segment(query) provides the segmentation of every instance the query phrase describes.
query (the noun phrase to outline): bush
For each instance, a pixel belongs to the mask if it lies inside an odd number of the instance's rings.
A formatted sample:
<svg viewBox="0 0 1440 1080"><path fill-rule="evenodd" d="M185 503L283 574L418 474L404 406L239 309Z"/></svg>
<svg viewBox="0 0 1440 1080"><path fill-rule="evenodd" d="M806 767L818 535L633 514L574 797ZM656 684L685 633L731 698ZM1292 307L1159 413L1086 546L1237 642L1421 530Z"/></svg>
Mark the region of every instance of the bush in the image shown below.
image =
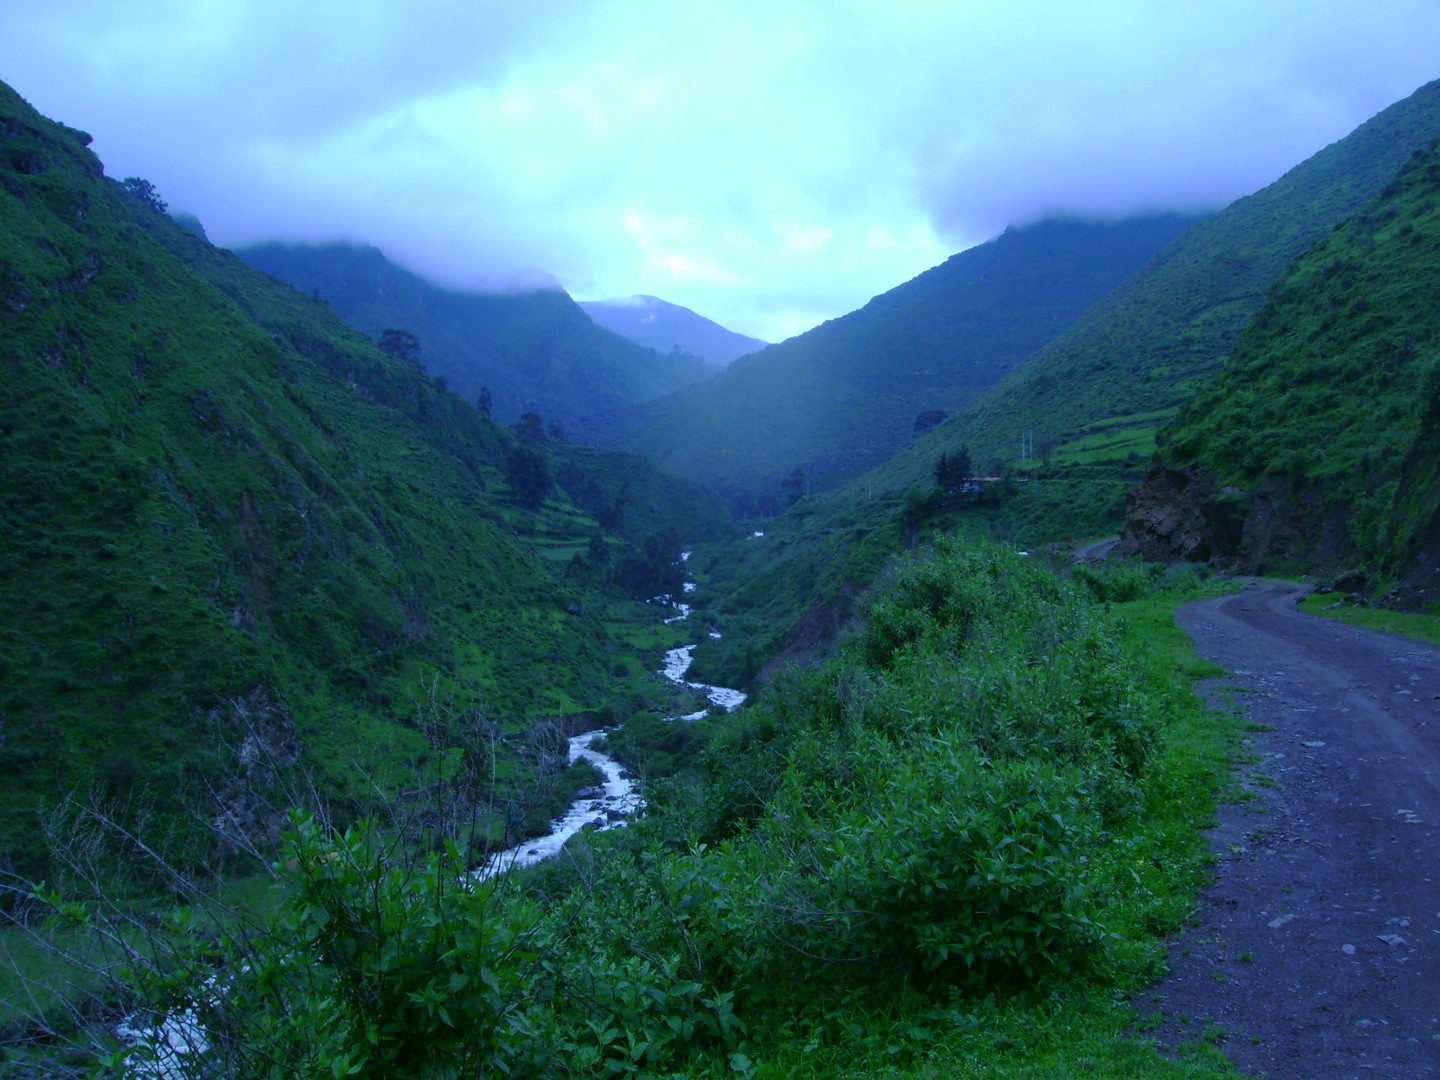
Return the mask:
<svg viewBox="0 0 1440 1080"><path fill-rule="evenodd" d="M1100 602L1125 602L1141 599L1154 593L1165 568L1162 564L1109 560L1096 565L1082 565L1075 568L1072 579L1085 587Z"/></svg>
<svg viewBox="0 0 1440 1080"><path fill-rule="evenodd" d="M886 592L872 603L868 624L826 665L780 678L763 701L717 733L707 753L709 799L697 833L716 847L692 858L687 873L707 885L690 924L709 965L753 994L783 997L789 985L895 982L912 987L959 986L976 992L1028 986L1049 975L1085 966L1104 951L1087 869L1104 833L1136 815L1162 703L1122 654L1117 628L1087 595L1033 562L992 546L943 542L933 557L904 563Z"/></svg>
<svg viewBox="0 0 1440 1080"><path fill-rule="evenodd" d="M386 856L378 831L365 826L327 840L308 818L297 817L287 843L276 907L260 935L194 941L182 975L140 981L146 998L176 1007L213 971L224 971L226 991L201 1007L221 1049L238 1053L234 1076L261 1075L264 1057L296 1072L388 1076L505 1073L511 1076L655 1074L727 1053L742 1071L749 1059L742 1018L825 1014L852 996L1041 994L1084 972L1100 978L1134 961L1133 941L1116 953L1110 918L1141 922L1164 906L1140 881L1162 862L1114 854L1159 850L1140 836L1165 688L1121 651L1119 628L1091 596L1096 582L1119 593L1163 576L1134 566L1075 585L1002 548L942 542L932 558L904 562L860 631L829 662L780 678L758 704L714 727L707 746L694 745L704 729L637 716L614 738L631 753L689 763L699 753L701 787L654 791L649 814L623 830L588 836L561 865L517 872L517 880L462 886L463 862L452 848L414 866Z"/></svg>
<svg viewBox="0 0 1440 1080"><path fill-rule="evenodd" d="M174 948L131 971L131 987L153 1006L148 1023L132 1015L129 1026L153 1032L131 1059L159 1059L167 1075L216 1074L231 1077L402 1077L621 1075L668 1069L711 1046L735 1045L743 1032L728 995L706 995L704 985L683 975L678 957L628 954L613 947L616 923L630 931L634 911L608 925L601 908L558 903L550 911L498 880L472 881L453 846L417 865L387 846L369 822L339 836L327 835L308 814L295 813L277 865L276 901L257 928L233 919L214 932L198 933L190 908L177 913L167 931ZM175 1057L161 1033L184 1021L197 1050ZM111 1061L117 1072L125 1068L122 1054ZM632 881L628 896L644 899Z"/></svg>

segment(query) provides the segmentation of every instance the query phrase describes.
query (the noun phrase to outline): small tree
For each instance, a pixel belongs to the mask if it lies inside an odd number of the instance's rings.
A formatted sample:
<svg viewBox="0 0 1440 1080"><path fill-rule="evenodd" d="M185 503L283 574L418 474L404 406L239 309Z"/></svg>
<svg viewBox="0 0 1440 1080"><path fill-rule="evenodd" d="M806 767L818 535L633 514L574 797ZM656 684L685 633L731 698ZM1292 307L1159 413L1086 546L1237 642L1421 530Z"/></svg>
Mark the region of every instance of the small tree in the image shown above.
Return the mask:
<svg viewBox="0 0 1440 1080"><path fill-rule="evenodd" d="M505 472L506 480L516 500L525 506L538 507L551 489L552 483L543 454L530 446L518 445L511 449L506 461Z"/></svg>
<svg viewBox="0 0 1440 1080"><path fill-rule="evenodd" d="M912 426L912 437L919 437L935 427L948 418L948 413L938 409L924 410L916 416Z"/></svg>
<svg viewBox="0 0 1440 1080"><path fill-rule="evenodd" d="M492 397L490 389L486 386L482 386L476 402L477 407L484 415L489 416L492 414Z"/></svg>
<svg viewBox="0 0 1440 1080"><path fill-rule="evenodd" d="M539 443L545 441L545 428L543 420L539 413L532 411L527 411L521 415L520 419L514 426L514 430L517 436L523 441L531 443Z"/></svg>
<svg viewBox="0 0 1440 1080"><path fill-rule="evenodd" d="M809 492L809 478L805 466L798 466L781 481L781 491L787 506L793 505Z"/></svg>
<svg viewBox="0 0 1440 1080"><path fill-rule="evenodd" d="M387 328L382 333L380 340L380 347L383 352L395 359L409 362L418 365L420 361L421 345L417 338L408 330L396 328Z"/></svg>
<svg viewBox="0 0 1440 1080"><path fill-rule="evenodd" d="M1422 417L1431 425L1440 424L1440 357L1433 358L1424 370L1421 379L1421 400L1423 407Z"/></svg>
<svg viewBox="0 0 1440 1080"><path fill-rule="evenodd" d="M969 477L971 466L968 450L963 447L953 453L942 453L934 464L934 475L937 489L947 496L955 496L962 493L966 482Z"/></svg>
<svg viewBox="0 0 1440 1080"><path fill-rule="evenodd" d="M1039 446L1039 452L1043 466L1046 470L1050 468L1055 452L1061 444L1060 438L1050 436L1043 439Z"/></svg>
<svg viewBox="0 0 1440 1080"><path fill-rule="evenodd" d="M138 200L143 205L154 212L165 213L168 209L168 205L159 195L154 185L149 181L139 177L128 177L121 182L126 191Z"/></svg>

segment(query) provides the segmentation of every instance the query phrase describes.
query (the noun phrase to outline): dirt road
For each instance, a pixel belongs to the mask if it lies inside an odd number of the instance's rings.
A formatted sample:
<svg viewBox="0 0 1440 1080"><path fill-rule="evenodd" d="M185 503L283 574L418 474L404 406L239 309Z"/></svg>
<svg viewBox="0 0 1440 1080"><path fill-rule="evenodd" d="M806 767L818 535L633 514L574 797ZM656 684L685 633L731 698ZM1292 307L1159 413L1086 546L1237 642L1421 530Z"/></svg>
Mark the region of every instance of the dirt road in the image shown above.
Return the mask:
<svg viewBox="0 0 1440 1080"><path fill-rule="evenodd" d="M1154 1034L1163 1045L1208 1036L1244 1071L1272 1078L1440 1078L1440 648L1366 631L1295 611L1299 586L1253 581L1242 594L1191 603L1177 617L1204 656L1231 672L1212 692L1259 727L1247 740L1258 759L1243 778L1255 798L1223 806L1213 839L1217 879L1204 898L1197 924L1172 944L1172 974L1136 1004L1161 1019Z"/></svg>

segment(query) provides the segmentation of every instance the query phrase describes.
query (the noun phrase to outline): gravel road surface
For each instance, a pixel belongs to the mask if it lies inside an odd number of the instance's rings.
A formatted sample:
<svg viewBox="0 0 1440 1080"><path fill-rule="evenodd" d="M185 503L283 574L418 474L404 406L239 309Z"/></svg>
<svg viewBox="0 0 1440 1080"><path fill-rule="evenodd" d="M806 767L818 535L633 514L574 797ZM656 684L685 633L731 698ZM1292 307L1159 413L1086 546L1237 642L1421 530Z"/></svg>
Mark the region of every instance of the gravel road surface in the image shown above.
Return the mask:
<svg viewBox="0 0 1440 1080"><path fill-rule="evenodd" d="M1172 974L1136 1003L1159 1022L1152 1034L1165 1046L1204 1036L1216 1042L1241 1070L1273 1080L1440 1077L1440 649L1420 642L1367 631L1296 611L1302 586L1251 580L1243 593L1189 604L1176 616L1204 656L1230 672L1209 689L1218 706L1236 709L1257 729L1246 740L1256 759L1241 775L1253 798L1222 806L1213 839L1217 873L1192 926L1171 945Z"/></svg>

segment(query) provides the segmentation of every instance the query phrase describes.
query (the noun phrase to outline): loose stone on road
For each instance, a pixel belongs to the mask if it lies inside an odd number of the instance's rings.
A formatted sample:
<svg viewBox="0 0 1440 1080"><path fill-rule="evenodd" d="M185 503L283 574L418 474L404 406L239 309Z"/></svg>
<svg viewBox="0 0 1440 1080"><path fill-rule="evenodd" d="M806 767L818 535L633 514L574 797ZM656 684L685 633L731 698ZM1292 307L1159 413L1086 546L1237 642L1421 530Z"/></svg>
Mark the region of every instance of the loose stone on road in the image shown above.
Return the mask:
<svg viewBox="0 0 1440 1080"><path fill-rule="evenodd" d="M1440 650L1428 644L1363 630L1296 611L1301 586L1252 581L1243 593L1189 604L1176 617L1203 655L1231 673L1211 686L1212 701L1241 712L1253 729L1246 743L1257 759L1241 777L1252 798L1222 806L1212 840L1217 873L1193 925L1171 944L1171 974L1136 1003L1159 1024L1152 1034L1164 1045L1210 1037L1242 1069L1273 1080L1440 1077L1440 680Z"/></svg>

